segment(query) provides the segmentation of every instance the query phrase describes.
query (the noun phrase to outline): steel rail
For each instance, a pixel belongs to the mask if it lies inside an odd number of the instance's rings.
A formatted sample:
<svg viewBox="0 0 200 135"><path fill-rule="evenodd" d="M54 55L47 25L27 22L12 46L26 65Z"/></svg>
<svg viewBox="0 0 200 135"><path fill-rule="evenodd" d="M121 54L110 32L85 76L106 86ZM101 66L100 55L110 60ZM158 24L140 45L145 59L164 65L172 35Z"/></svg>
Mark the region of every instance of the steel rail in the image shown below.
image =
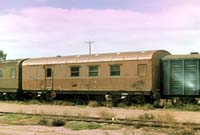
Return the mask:
<svg viewBox="0 0 200 135"><path fill-rule="evenodd" d="M60 115L42 114L25 113L9 112L0 112L0 116L7 115L7 114L20 115L35 116L39 116L48 119L59 119L67 121L76 121L91 122L100 123L115 124L128 126L143 127L149 127L166 128L182 128L189 127L195 130L200 130L200 123L195 123L177 122L168 122L162 121L144 120L135 120L123 119L107 118L89 117L72 116Z"/></svg>

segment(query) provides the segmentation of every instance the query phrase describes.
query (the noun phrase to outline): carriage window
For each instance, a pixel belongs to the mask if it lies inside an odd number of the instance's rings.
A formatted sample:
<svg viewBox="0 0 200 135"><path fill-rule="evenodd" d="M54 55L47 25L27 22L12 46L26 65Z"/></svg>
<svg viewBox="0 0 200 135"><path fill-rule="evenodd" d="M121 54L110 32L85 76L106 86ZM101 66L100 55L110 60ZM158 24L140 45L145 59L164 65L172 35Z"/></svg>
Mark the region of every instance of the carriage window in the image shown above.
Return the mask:
<svg viewBox="0 0 200 135"><path fill-rule="evenodd" d="M120 76L120 65L111 65L110 68L110 76Z"/></svg>
<svg viewBox="0 0 200 135"><path fill-rule="evenodd" d="M76 66L75 67L71 67L71 77L79 77L79 71L80 67Z"/></svg>
<svg viewBox="0 0 200 135"><path fill-rule="evenodd" d="M138 76L146 76L147 74L147 64L138 64Z"/></svg>
<svg viewBox="0 0 200 135"><path fill-rule="evenodd" d="M47 68L46 71L46 77L52 77L52 69L51 68Z"/></svg>
<svg viewBox="0 0 200 135"><path fill-rule="evenodd" d="M14 78L12 79L16 78L16 70L17 69L13 68L10 70L10 78Z"/></svg>
<svg viewBox="0 0 200 135"><path fill-rule="evenodd" d="M0 70L0 78L3 78L3 72L4 71Z"/></svg>
<svg viewBox="0 0 200 135"><path fill-rule="evenodd" d="M98 66L89 66L89 76L92 77L98 76Z"/></svg>

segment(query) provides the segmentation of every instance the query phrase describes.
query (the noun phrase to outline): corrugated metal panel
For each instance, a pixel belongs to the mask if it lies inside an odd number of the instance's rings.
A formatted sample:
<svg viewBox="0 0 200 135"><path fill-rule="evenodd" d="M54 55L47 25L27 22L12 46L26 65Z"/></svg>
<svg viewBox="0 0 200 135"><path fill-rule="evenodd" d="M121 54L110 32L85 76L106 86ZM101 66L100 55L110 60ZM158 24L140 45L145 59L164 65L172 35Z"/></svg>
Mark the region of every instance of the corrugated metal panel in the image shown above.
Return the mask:
<svg viewBox="0 0 200 135"><path fill-rule="evenodd" d="M164 94L167 95L198 95L199 93L199 83L200 85L199 79L200 81L199 73L200 69L199 66L200 60L194 59L190 60L186 59L187 60L184 59L180 60L172 60L164 61Z"/></svg>
<svg viewBox="0 0 200 135"><path fill-rule="evenodd" d="M170 62L169 61L165 61L163 64L163 69L164 75L163 73L164 78L163 76L164 81L163 79L164 83L164 95L170 95Z"/></svg>
<svg viewBox="0 0 200 135"><path fill-rule="evenodd" d="M184 87L185 92L183 93L186 95L196 95L197 93L197 60L185 60L184 63L184 75L185 73L184 78L185 79L184 82L185 86Z"/></svg>
<svg viewBox="0 0 200 135"><path fill-rule="evenodd" d="M164 51L162 50L155 50L153 51L149 51L131 52L113 53L101 54L91 55L87 55L71 56L55 57L39 58L35 58L29 59L23 62L23 65L39 65L56 64L75 63L81 63L96 62L113 61L118 61L135 60L141 60L152 59L153 55L157 52L160 51Z"/></svg>
<svg viewBox="0 0 200 135"><path fill-rule="evenodd" d="M183 76L182 70L183 66L182 68L182 61L180 60L176 60L178 61L171 61L171 67L170 72L171 70L170 75L171 73L170 84L171 84L170 89L171 89L170 94L173 95L181 95L182 93L182 74Z"/></svg>

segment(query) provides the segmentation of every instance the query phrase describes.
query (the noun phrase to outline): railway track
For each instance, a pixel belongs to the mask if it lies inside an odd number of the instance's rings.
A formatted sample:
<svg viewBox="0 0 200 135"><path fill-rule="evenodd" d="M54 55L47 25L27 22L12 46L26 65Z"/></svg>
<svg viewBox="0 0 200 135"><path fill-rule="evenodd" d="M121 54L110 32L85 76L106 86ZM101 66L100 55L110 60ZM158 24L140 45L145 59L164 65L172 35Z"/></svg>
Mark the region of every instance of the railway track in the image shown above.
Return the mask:
<svg viewBox="0 0 200 135"><path fill-rule="evenodd" d="M141 127L148 127L165 128L184 128L189 127L195 130L200 130L200 124L196 123L174 122L154 121L150 120L134 120L124 119L106 118L88 117L69 116L61 115L56 115L38 114L25 113L7 112L0 112L0 116L2 116L10 114L15 115L24 115L32 117L34 116L38 116L42 117L46 119L59 119L65 121L74 121L89 122L102 123L111 124L115 124L129 126L133 126L138 128Z"/></svg>

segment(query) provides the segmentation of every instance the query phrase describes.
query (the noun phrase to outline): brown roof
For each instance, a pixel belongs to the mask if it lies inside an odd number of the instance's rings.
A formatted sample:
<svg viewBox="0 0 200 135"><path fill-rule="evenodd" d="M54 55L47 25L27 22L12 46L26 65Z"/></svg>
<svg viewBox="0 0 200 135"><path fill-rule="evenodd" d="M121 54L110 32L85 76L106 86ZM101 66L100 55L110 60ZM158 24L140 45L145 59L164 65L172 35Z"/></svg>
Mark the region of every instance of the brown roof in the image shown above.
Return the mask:
<svg viewBox="0 0 200 135"><path fill-rule="evenodd" d="M98 54L86 55L68 56L50 57L36 58L32 58L24 61L23 64L24 65L32 65L57 64L74 63L84 63L95 62L112 61L117 61L134 60L139 60L152 59L153 55L157 52L160 51L164 51L162 50L154 50L150 51L146 51L128 52L112 53Z"/></svg>

